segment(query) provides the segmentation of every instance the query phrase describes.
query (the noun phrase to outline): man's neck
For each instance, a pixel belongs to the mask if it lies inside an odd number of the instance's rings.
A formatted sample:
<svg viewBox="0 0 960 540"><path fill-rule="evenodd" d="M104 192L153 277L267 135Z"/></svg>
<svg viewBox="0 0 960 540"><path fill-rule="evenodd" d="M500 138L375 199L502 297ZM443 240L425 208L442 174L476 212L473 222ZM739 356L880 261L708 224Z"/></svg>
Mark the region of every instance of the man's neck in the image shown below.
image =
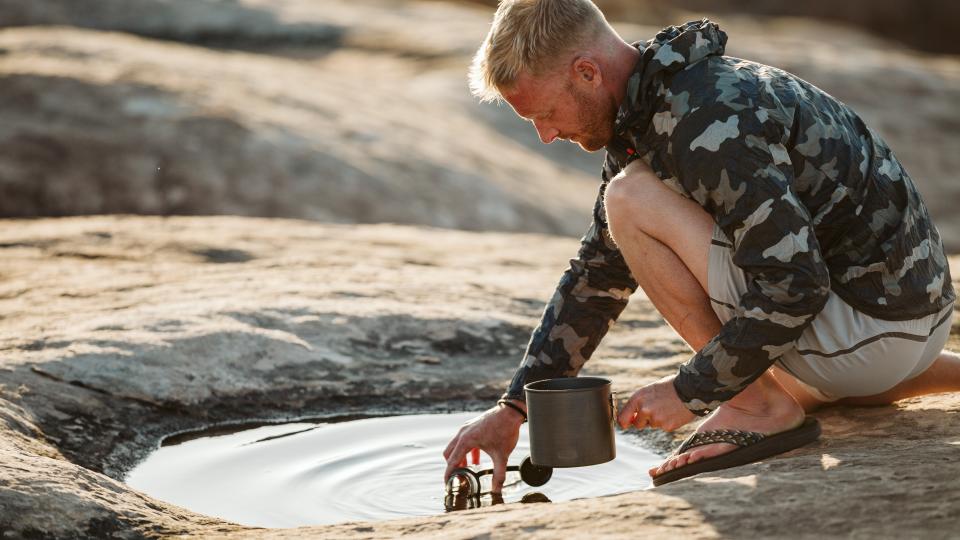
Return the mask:
<svg viewBox="0 0 960 540"><path fill-rule="evenodd" d="M610 84L609 90L616 100L616 103L621 104L625 98L627 83L635 68L636 64L640 57L640 51L630 44L617 37L613 45L613 51L611 65L611 71L608 80Z"/></svg>

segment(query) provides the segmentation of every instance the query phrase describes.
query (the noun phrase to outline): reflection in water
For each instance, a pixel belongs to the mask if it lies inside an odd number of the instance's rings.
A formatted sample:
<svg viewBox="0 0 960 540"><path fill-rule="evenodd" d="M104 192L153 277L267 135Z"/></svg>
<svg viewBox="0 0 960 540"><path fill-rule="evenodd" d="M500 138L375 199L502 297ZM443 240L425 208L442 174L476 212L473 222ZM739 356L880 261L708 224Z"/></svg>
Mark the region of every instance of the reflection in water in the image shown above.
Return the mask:
<svg viewBox="0 0 960 540"><path fill-rule="evenodd" d="M467 491L456 491L452 492L448 492L445 498L444 503L446 512L464 510L496 505L505 503L502 494L494 493L488 493L472 495Z"/></svg>
<svg viewBox="0 0 960 540"><path fill-rule="evenodd" d="M455 491L446 495L444 502L447 512L471 509L496 505L505 503L502 494L494 493L486 493L478 495L470 495L465 491ZM523 495L518 502L525 504L530 503L547 503L552 502L545 494L538 492L531 492Z"/></svg>
<svg viewBox="0 0 960 540"><path fill-rule="evenodd" d="M598 466L555 470L548 484L535 488L522 483L517 472L509 472L502 493L495 498L489 492L490 475L481 478L480 496L463 494L445 497L442 450L460 426L478 413L463 413L372 418L332 424L302 423L266 426L213 437L199 438L159 449L131 472L126 483L157 498L200 512L251 526L282 527L367 520L380 520L442 513L446 508L465 509L502 503L559 501L642 489L650 485L646 471L658 458L618 432L617 437L618 459ZM530 452L525 424L510 464L517 465ZM479 468L492 467L489 457L482 455Z"/></svg>
<svg viewBox="0 0 960 540"><path fill-rule="evenodd" d="M548 503L552 501L544 494L539 492L533 492L524 495L519 502L526 504L531 503Z"/></svg>
<svg viewBox="0 0 960 540"><path fill-rule="evenodd" d="M458 467L451 471L446 483L445 507L447 511L459 510L487 506L482 504L484 495L490 495L490 506L502 503L503 499L501 493L486 492L482 491L483 477L494 474L494 468ZM527 457L523 459L520 465L509 465L505 468L507 473L518 472L522 482L530 486L538 487L547 483L552 476L554 470L550 467L541 467L533 464L531 458ZM521 498L520 502L527 502L528 495L539 495L528 500L541 499L536 502L550 502L546 496L540 493L530 493ZM471 460L476 464L479 460L479 450L475 448L471 452Z"/></svg>

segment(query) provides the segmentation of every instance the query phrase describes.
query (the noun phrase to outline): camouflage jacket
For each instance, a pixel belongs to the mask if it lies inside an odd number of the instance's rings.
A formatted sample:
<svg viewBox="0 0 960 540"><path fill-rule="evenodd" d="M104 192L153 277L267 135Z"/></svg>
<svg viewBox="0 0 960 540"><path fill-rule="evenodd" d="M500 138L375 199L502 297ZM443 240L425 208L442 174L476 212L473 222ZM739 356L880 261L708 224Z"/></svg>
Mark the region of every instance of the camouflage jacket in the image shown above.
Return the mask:
<svg viewBox="0 0 960 540"><path fill-rule="evenodd" d="M674 191L699 203L721 228L734 250L733 261L748 277L748 290L739 300L735 317L680 369L673 385L688 408L701 416L737 394L789 349L825 304L830 289L859 311L881 319L904 320L936 313L955 300L943 245L916 187L886 144L849 108L813 85L779 69L723 55L727 35L713 23L703 20L664 29L652 40L635 44L641 53L616 119L614 140L609 144L592 223L531 338L524 357L504 397L523 399L523 384L537 380L576 375L625 306L637 284L608 232L602 195L608 182L633 159L642 159Z"/></svg>

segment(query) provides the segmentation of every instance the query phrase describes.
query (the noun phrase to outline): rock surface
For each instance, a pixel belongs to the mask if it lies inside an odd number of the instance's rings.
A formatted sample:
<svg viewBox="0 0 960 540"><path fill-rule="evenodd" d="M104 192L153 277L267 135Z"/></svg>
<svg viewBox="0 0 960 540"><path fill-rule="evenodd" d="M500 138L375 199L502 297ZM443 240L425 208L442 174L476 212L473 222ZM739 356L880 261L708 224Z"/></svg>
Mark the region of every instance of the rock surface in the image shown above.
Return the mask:
<svg viewBox="0 0 960 540"><path fill-rule="evenodd" d="M393 222L468 229L580 235L593 200L600 155L588 155L567 144L541 145L529 125L515 117L508 107L478 106L466 91L465 68L489 24L490 8L445 2L310 0L47 0L40 2L0 0L1 25L74 25L88 30L38 26L0 30L0 201L0 215L11 217L112 213L169 214L232 214L313 219L330 222ZM960 186L954 181L960 158L954 148L960 133L960 58L922 54L847 27L798 19L760 19L720 14L718 20L730 36L727 53L793 71L850 104L887 139L921 189L953 251L960 250ZM625 24L616 26L627 40L649 39L658 28Z"/></svg>
<svg viewBox="0 0 960 540"><path fill-rule="evenodd" d="M879 408L836 408L817 413L825 428L820 442L772 460L648 491L548 505L508 505L429 518L280 530L247 529L154 500L123 485L122 475L165 435L218 422L315 416L354 410L404 410L483 409L499 394L514 368L531 329L577 243L572 239L528 234L476 233L385 225L323 225L303 221L230 217L116 217L0 221L0 533L17 537L156 537L169 535L263 537L388 538L403 534L437 538L550 538L593 535L626 538L644 536L951 537L960 518L960 494L953 481L960 468L960 393L932 396ZM672 371L689 353L639 292L587 367L588 373L609 376L623 393ZM957 326L950 345L960 346Z"/></svg>
<svg viewBox="0 0 960 540"><path fill-rule="evenodd" d="M449 67L442 59L402 60L354 48L341 51L310 49L311 59L295 59L245 52L219 50L91 30L30 27L0 31L0 113L6 119L0 129L0 215L11 217L111 213L166 214L229 214L294 217L330 222L399 222L477 230L503 230L579 234L584 230L595 193L595 177L534 154L475 115L466 87L463 66Z"/></svg>
<svg viewBox="0 0 960 540"><path fill-rule="evenodd" d="M532 130L506 107L479 107L466 93L464 69L488 25L490 10L453 3L362 0L0 0L0 26L35 25L0 31L0 216L118 213L283 216L337 223L234 217L102 217L0 221L0 532L5 537L59 538L196 536L366 538L554 538L574 536L952 537L960 517L960 495L953 480L960 468L960 394L932 396L874 409L830 409L818 414L826 431L819 443L774 460L643 492L550 505L511 505L422 519L268 531L240 527L153 499L122 484L124 473L167 435L219 423L313 417L356 411L482 410L499 396L562 270L575 251L595 193L598 158L565 145L541 146ZM730 38L728 53L792 70L849 103L886 137L922 190L949 247L960 251L960 188L954 180L960 164L960 59L912 52L844 27L795 20L719 17ZM639 292L586 369L611 378L622 393L671 372L690 354ZM569 235L479 233L393 225L344 225L359 222L394 222L452 228ZM657 28L617 25L626 39L647 39ZM666 449L673 439L648 432L650 443ZM956 326L951 347L960 348Z"/></svg>

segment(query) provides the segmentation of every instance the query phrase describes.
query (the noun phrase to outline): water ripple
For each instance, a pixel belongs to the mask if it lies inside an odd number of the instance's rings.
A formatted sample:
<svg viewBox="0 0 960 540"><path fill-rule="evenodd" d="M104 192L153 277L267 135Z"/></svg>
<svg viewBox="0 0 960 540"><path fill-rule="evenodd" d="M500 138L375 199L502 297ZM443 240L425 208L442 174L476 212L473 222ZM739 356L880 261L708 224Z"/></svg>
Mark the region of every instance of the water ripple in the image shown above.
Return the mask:
<svg viewBox="0 0 960 540"><path fill-rule="evenodd" d="M226 435L196 439L157 450L127 476L127 484L164 501L249 526L285 527L439 514L444 511L442 475L445 467L441 452L460 426L478 413L467 413L382 417L331 424L300 423L260 427ZM657 456L617 433L617 460L597 466L555 470L550 482L536 489L526 485L512 472L502 493L506 502L518 501L525 494L539 491L554 501L611 494L646 488L650 484L646 469L658 461ZM525 425L510 464L518 464L530 451ZM485 454L479 465L484 468L493 466Z"/></svg>

